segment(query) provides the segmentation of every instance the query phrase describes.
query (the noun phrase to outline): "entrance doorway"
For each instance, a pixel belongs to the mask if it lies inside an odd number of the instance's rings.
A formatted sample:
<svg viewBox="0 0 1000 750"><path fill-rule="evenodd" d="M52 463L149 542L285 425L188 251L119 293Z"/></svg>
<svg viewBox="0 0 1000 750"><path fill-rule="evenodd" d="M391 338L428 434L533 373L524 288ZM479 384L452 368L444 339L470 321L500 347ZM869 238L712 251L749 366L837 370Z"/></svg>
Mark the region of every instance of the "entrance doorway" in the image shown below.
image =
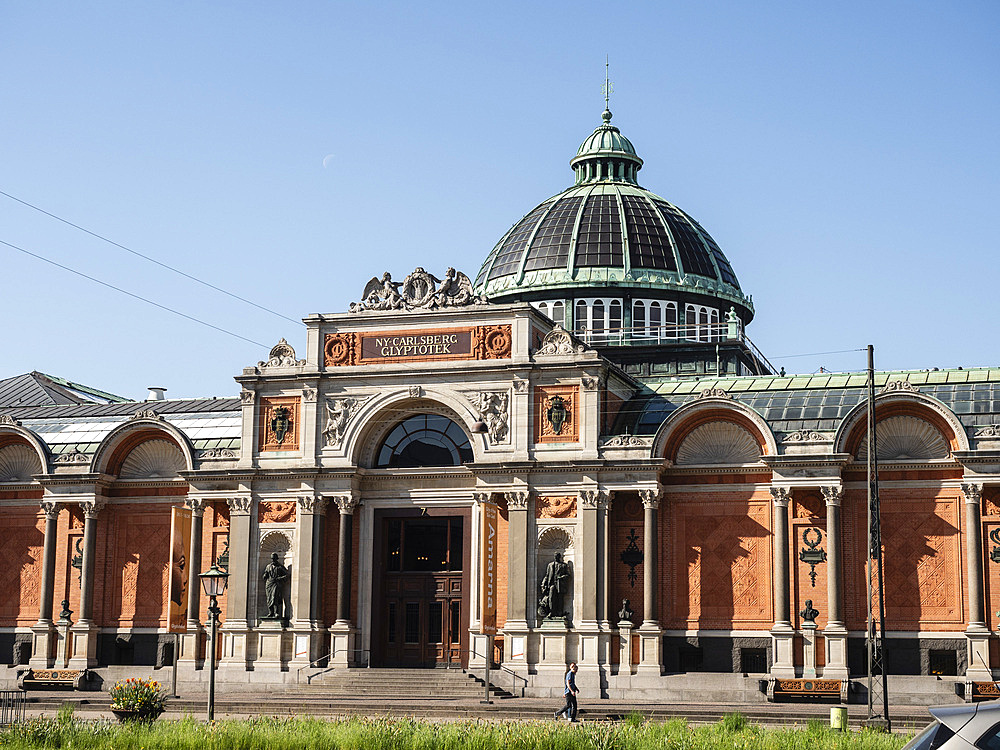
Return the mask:
<svg viewBox="0 0 1000 750"><path fill-rule="evenodd" d="M464 572L467 548L465 519L461 516L419 516L386 517L381 520L381 611L377 619L381 632L375 634L382 647L376 649L377 660L387 666L430 667L468 663L463 654L467 640L467 596Z"/></svg>

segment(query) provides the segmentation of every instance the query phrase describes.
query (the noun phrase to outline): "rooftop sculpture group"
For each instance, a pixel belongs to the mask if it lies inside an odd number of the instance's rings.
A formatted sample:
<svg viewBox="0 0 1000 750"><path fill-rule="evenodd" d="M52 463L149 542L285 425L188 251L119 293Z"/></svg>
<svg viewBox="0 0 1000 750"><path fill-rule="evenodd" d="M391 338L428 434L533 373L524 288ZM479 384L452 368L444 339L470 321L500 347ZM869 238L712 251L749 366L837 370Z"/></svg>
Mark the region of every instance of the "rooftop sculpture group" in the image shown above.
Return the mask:
<svg viewBox="0 0 1000 750"><path fill-rule="evenodd" d="M486 303L486 299L474 293L472 283L468 276L449 267L443 280L427 272L422 267L418 267L401 282L393 282L390 272L385 272L380 279L373 277L365 287L362 301L350 304L350 313L368 310L400 310L433 309L444 307L455 307Z"/></svg>

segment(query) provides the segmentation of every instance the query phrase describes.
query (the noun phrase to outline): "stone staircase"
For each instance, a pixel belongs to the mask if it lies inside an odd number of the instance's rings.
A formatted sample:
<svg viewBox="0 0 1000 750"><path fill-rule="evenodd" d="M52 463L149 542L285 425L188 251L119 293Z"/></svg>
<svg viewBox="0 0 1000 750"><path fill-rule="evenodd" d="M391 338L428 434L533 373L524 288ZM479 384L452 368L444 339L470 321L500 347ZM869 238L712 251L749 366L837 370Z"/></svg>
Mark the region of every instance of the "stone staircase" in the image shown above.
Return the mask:
<svg viewBox="0 0 1000 750"><path fill-rule="evenodd" d="M482 680L461 669L407 669L385 668L341 669L318 670L311 675L303 675L298 685L279 686L270 693L276 697L289 696L336 698L360 698L373 697L393 699L422 699L430 697L448 700L464 700L485 699L485 688ZM493 684L490 692L493 697L509 698L512 694Z"/></svg>

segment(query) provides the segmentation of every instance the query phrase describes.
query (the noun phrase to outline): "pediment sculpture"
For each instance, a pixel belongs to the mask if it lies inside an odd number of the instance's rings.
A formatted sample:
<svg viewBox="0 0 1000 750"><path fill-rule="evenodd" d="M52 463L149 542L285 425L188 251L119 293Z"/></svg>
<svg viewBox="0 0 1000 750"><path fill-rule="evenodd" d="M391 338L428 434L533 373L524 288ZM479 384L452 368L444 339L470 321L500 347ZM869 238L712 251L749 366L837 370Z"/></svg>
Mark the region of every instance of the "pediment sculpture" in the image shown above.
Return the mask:
<svg viewBox="0 0 1000 750"><path fill-rule="evenodd" d="M301 366L305 364L305 360L297 360L294 348L282 337L279 342L270 350L268 360L258 362L258 367L262 368L277 367L284 367Z"/></svg>
<svg viewBox="0 0 1000 750"><path fill-rule="evenodd" d="M563 355L577 353L581 353L585 350L584 346L576 343L571 334L557 323L544 337L541 345L535 354L544 355Z"/></svg>
<svg viewBox="0 0 1000 750"><path fill-rule="evenodd" d="M349 308L350 312L358 312L368 310L415 310L485 304L486 299L474 293L472 282L468 276L449 267L443 280L427 272L422 267L418 267L401 282L393 281L390 272L385 272L381 278L374 277L366 284L361 302L352 303Z"/></svg>

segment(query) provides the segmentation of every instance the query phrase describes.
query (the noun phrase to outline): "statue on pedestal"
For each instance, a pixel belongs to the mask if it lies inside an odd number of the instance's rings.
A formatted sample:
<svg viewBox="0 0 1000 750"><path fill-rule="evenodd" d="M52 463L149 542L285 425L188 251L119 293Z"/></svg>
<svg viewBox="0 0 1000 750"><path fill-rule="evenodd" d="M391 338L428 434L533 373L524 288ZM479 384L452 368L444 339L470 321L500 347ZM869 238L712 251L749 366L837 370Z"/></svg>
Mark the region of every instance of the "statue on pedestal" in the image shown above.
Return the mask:
<svg viewBox="0 0 1000 750"><path fill-rule="evenodd" d="M283 608L283 600L282 591L284 587L284 582L288 577L288 569L280 562L278 553L274 552L271 556L271 561L264 570L262 576L265 582L265 597L268 613L264 619L271 620L282 620Z"/></svg>
<svg viewBox="0 0 1000 750"><path fill-rule="evenodd" d="M625 598L622 603L622 607L618 614L618 618L619 622L627 622L632 623L634 616L634 612L631 608L629 599Z"/></svg>
<svg viewBox="0 0 1000 750"><path fill-rule="evenodd" d="M568 591L570 575L569 566L563 560L562 553L556 553L553 561L549 563L540 585L540 596L537 608L538 617L549 619L563 619L568 615L565 611L564 596Z"/></svg>

